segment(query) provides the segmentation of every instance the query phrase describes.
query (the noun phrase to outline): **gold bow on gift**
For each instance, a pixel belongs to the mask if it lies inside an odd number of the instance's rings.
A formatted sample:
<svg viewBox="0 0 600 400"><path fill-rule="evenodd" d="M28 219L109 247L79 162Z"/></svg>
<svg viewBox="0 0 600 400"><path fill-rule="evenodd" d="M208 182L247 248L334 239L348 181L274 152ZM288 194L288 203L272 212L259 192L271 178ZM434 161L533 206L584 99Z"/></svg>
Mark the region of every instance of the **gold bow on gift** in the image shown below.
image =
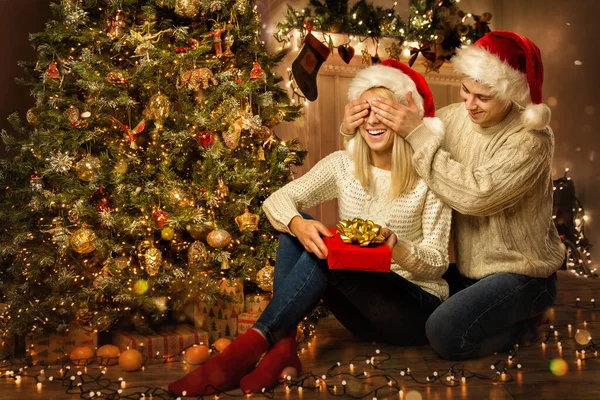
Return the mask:
<svg viewBox="0 0 600 400"><path fill-rule="evenodd" d="M384 243L386 239L381 233L383 228L379 225L370 220L364 220L359 218L355 218L351 220L342 220L336 226L339 234L343 242L351 244L359 244L359 246L364 247L374 245L378 245Z"/></svg>

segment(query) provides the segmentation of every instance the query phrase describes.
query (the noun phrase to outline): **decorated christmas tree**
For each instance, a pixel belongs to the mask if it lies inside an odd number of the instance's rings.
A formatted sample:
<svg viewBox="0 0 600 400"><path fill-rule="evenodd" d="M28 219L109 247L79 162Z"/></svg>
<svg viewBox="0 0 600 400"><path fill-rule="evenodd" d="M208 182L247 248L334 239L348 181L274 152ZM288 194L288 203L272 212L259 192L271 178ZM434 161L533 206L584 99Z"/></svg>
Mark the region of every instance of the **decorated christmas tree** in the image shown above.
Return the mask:
<svg viewBox="0 0 600 400"><path fill-rule="evenodd" d="M189 298L200 297L204 300L217 296L221 279L239 278L251 283L274 257L277 246L276 234L259 208L264 199L291 179L290 168L301 163L305 154L296 141L283 143L272 130L278 123L295 119L300 111L281 88L272 69L286 54L269 55L261 39L260 15L248 0L65 0L51 3L53 17L43 32L30 35L38 62L23 65L27 75L22 81L35 99L23 122L16 114L9 117L16 134L3 133L3 139L12 156L0 163L0 303L8 303L0 330L14 334L64 332L75 320L98 331L129 324L143 330L162 323Z"/></svg>

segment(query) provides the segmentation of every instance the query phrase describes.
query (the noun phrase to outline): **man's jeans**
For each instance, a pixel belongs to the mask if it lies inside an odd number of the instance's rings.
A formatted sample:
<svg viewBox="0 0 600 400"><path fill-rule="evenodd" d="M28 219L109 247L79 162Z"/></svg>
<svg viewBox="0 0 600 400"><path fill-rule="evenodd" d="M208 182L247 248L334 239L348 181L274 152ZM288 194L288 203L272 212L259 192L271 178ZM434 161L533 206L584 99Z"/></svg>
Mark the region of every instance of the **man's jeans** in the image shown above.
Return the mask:
<svg viewBox="0 0 600 400"><path fill-rule="evenodd" d="M253 327L265 335L270 347L282 338L310 313L323 297L327 307L343 325L360 339L372 341L379 341L402 345L426 344L425 327L426 320L440 303L438 298L393 272L387 273L329 270L326 261L318 258L312 253L307 252L297 238L287 234L281 234L274 275L274 296Z"/></svg>
<svg viewBox="0 0 600 400"><path fill-rule="evenodd" d="M454 360L462 360L486 356L499 351L507 350L531 333L536 332L536 328L544 312L555 302L557 290L556 273L547 278L534 278L514 273L501 273L492 275L480 280L474 280L461 276L455 266L451 265L444 277L449 282L451 295L442 305L435 310L428 320L426 326L427 336L434 350L445 359Z"/></svg>

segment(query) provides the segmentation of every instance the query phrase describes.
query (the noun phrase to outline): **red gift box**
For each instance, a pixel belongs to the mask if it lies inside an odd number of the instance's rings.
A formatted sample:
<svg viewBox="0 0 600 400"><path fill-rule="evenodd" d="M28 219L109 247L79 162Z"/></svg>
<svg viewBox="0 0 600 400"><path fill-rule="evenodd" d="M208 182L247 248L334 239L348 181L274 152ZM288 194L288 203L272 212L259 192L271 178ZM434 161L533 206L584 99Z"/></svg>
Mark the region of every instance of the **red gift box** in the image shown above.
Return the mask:
<svg viewBox="0 0 600 400"><path fill-rule="evenodd" d="M348 244L343 242L336 228L329 228L334 237L333 238L323 237L324 242L328 248L329 253L327 258L329 269L344 270L375 272L390 272L392 253L390 248L384 244L372 247L362 247L356 244Z"/></svg>

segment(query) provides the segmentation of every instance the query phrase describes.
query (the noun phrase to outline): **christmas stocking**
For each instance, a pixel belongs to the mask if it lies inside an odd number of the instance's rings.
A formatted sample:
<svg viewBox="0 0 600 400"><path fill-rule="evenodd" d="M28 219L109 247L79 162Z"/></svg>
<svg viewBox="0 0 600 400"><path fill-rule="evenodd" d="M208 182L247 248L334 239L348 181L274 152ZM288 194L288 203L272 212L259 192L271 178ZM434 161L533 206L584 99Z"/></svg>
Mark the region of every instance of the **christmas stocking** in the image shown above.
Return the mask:
<svg viewBox="0 0 600 400"><path fill-rule="evenodd" d="M328 58L331 50L309 32L306 36L304 41L304 45L299 55L294 61L292 65L292 72L295 80L299 88L309 101L315 101L318 95L317 90L316 77L323 62Z"/></svg>

